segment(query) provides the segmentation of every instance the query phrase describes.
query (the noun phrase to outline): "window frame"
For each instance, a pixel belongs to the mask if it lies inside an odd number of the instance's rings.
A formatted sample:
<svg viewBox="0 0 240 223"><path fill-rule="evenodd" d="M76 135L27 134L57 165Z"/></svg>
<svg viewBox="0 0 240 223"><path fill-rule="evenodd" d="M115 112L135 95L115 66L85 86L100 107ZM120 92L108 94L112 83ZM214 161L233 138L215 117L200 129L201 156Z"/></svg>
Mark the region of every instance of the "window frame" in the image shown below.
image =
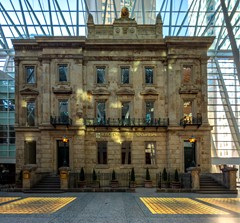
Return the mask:
<svg viewBox="0 0 240 223"><path fill-rule="evenodd" d="M124 165L131 165L132 163L132 141L124 141L123 143L122 141L121 148L121 164ZM125 154L124 156L123 158L123 154ZM127 160L127 164L126 162ZM123 148L124 147L126 148Z"/></svg>
<svg viewBox="0 0 240 223"><path fill-rule="evenodd" d="M145 115L146 123L150 123L149 124L153 122L155 118L155 111L154 113L155 107L155 100L145 100ZM153 107L153 113L152 111L153 117L150 117L150 119L148 122L147 111L147 103L152 103L153 105L152 109Z"/></svg>
<svg viewBox="0 0 240 223"><path fill-rule="evenodd" d="M36 105L36 101L34 100L30 100L26 102L26 120L27 126L32 127L32 126L36 126L36 119L37 115L36 114L36 110L37 106ZM28 105L31 104L29 103L34 104L34 111L33 124L31 124L29 117L30 114L29 113Z"/></svg>
<svg viewBox="0 0 240 223"><path fill-rule="evenodd" d="M119 73L120 76L120 85L127 86L131 84L131 73L130 66L120 66L120 72L119 70L120 74ZM128 69L128 83L123 83L123 79L122 76L123 74L122 73L123 69Z"/></svg>
<svg viewBox="0 0 240 223"><path fill-rule="evenodd" d="M95 115L97 122L99 125L103 124L103 126L106 122L107 120L106 116L107 118L106 112L107 114L106 109L106 100L96 100L95 107ZM101 116L99 120L98 113L98 105L99 103L103 103L104 105L104 115L102 120L101 118Z"/></svg>
<svg viewBox="0 0 240 223"><path fill-rule="evenodd" d="M32 85L36 85L37 81L36 69L36 65L32 65L31 64L27 65L24 65L25 79L25 84ZM33 68L34 73L33 80L34 78L34 82L29 82L28 79L28 73L27 71L31 68Z"/></svg>
<svg viewBox="0 0 240 223"><path fill-rule="evenodd" d="M70 81L70 73L69 64L67 63L58 63L57 66L57 79L58 81L56 82L61 83L69 83ZM66 75L66 80L60 80L60 67L66 67L67 72Z"/></svg>
<svg viewBox="0 0 240 223"><path fill-rule="evenodd" d="M97 141L97 164L100 165L107 165L108 163L108 142L106 141Z"/></svg>
<svg viewBox="0 0 240 223"><path fill-rule="evenodd" d="M144 85L150 86L154 85L156 81L154 80L156 79L155 76L155 67L153 66L144 66L144 70L143 68L144 72ZM147 81L147 76L145 75L147 75L146 71L148 70L146 69L152 69L152 82L151 83L147 83L147 82L146 79Z"/></svg>
<svg viewBox="0 0 240 223"><path fill-rule="evenodd" d="M107 66L103 65L97 65L95 68L95 81L96 85L100 85L103 86L107 84ZM104 82L103 83L99 83L98 80L98 69L104 69Z"/></svg>

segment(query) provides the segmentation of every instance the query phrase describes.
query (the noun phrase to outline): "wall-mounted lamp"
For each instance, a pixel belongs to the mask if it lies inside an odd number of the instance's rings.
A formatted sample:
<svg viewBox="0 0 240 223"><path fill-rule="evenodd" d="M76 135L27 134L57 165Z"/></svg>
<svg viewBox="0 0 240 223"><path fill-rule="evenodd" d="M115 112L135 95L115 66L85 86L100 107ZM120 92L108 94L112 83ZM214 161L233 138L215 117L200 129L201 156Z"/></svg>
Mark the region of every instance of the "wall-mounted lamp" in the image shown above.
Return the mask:
<svg viewBox="0 0 240 223"><path fill-rule="evenodd" d="M195 137L193 135L188 139L190 143L195 143L197 141Z"/></svg>

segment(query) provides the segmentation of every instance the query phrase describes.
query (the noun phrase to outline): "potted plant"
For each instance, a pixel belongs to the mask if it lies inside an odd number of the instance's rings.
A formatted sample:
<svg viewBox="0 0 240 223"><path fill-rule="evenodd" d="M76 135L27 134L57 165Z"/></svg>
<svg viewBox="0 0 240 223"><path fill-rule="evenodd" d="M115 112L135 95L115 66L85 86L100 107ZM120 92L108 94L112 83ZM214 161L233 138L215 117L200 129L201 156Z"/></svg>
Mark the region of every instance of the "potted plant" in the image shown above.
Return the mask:
<svg viewBox="0 0 240 223"><path fill-rule="evenodd" d="M171 187L174 188L180 188L181 184L180 184L178 171L179 170L175 169L174 177L174 181L171 182Z"/></svg>
<svg viewBox="0 0 240 223"><path fill-rule="evenodd" d="M136 187L135 176L135 172L133 167L130 174L130 185L129 183L130 188L135 188Z"/></svg>
<svg viewBox="0 0 240 223"><path fill-rule="evenodd" d="M164 167L162 175L162 179L161 186L163 188L168 188L169 187L168 176L167 172L165 167Z"/></svg>
<svg viewBox="0 0 240 223"><path fill-rule="evenodd" d="M99 188L100 187L99 182L97 179L97 175L95 169L93 169L92 176L92 182L91 186L94 188Z"/></svg>
<svg viewBox="0 0 240 223"><path fill-rule="evenodd" d="M112 175L112 176L110 184L112 188L115 188L119 186L119 183L117 179L116 178L116 174L114 169L113 168Z"/></svg>
<svg viewBox="0 0 240 223"><path fill-rule="evenodd" d="M79 177L79 181L78 184L80 188L84 188L86 186L85 175L83 167L82 167L80 171Z"/></svg>
<svg viewBox="0 0 240 223"><path fill-rule="evenodd" d="M152 186L152 181L150 175L148 167L146 170L146 177L144 182L144 186L147 188L151 188Z"/></svg>

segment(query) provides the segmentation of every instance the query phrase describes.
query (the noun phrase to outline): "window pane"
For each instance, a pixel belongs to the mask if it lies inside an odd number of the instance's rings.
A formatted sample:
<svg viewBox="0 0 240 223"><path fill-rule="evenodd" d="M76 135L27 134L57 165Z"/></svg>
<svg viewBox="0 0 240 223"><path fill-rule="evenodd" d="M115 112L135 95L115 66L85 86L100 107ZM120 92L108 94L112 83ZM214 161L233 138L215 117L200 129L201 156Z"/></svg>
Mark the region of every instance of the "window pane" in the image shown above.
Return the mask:
<svg viewBox="0 0 240 223"><path fill-rule="evenodd" d="M58 66L59 76L59 81L62 82L68 81L68 66L65 64L61 65Z"/></svg>
<svg viewBox="0 0 240 223"><path fill-rule="evenodd" d="M155 149L156 151L155 146L155 142L146 142L145 147L145 160L146 164L149 164L154 165L155 163Z"/></svg>
<svg viewBox="0 0 240 223"><path fill-rule="evenodd" d="M122 119L124 120L125 119L129 119L130 117L130 103L128 102L123 102L122 105Z"/></svg>
<svg viewBox="0 0 240 223"><path fill-rule="evenodd" d="M121 68L121 83L124 84L129 84L129 68Z"/></svg>
<svg viewBox="0 0 240 223"><path fill-rule="evenodd" d="M32 84L36 83L35 77L35 73L34 66L28 66L25 68L26 72L26 82L30 84Z"/></svg>
<svg viewBox="0 0 240 223"><path fill-rule="evenodd" d="M105 68L97 68L97 82L98 84L102 84L105 83Z"/></svg>
<svg viewBox="0 0 240 223"><path fill-rule="evenodd" d="M131 142L123 142L122 145L122 150L121 148L122 152L122 164L131 164Z"/></svg>
<svg viewBox="0 0 240 223"><path fill-rule="evenodd" d="M27 124L30 126L34 126L35 124L35 102L27 102Z"/></svg>
<svg viewBox="0 0 240 223"><path fill-rule="evenodd" d="M146 104L146 122L149 123L154 120L154 102L152 101L147 101Z"/></svg>
<svg viewBox="0 0 240 223"><path fill-rule="evenodd" d="M148 84L153 84L153 69L151 68L145 68L145 83Z"/></svg>
<svg viewBox="0 0 240 223"><path fill-rule="evenodd" d="M67 117L69 115L68 110L68 100L60 100L59 103L59 115L62 117Z"/></svg>
<svg viewBox="0 0 240 223"><path fill-rule="evenodd" d="M184 104L183 110L184 116L184 120L185 122L190 124L191 122L192 124L192 102L190 101L185 101Z"/></svg>
<svg viewBox="0 0 240 223"><path fill-rule="evenodd" d="M184 66L183 69L183 83L189 83L191 80L191 76L192 70L191 66Z"/></svg>
<svg viewBox="0 0 240 223"><path fill-rule="evenodd" d="M105 102L97 102L97 116L98 124L104 124L105 122L106 117L105 110Z"/></svg>
<svg viewBox="0 0 240 223"><path fill-rule="evenodd" d="M107 164L107 142L99 142L97 143L98 145L98 164Z"/></svg>

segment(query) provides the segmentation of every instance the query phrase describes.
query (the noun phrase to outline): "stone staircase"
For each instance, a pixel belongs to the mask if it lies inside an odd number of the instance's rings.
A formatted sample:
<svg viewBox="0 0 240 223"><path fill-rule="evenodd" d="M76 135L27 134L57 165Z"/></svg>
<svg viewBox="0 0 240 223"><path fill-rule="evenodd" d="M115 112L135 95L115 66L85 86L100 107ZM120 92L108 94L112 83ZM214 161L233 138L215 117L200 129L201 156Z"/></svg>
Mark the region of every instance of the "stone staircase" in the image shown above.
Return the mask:
<svg viewBox="0 0 240 223"><path fill-rule="evenodd" d="M199 189L198 193L205 194L235 194L238 192L234 190L230 190L225 187L219 183L209 176L205 175L200 175L200 191Z"/></svg>
<svg viewBox="0 0 240 223"><path fill-rule="evenodd" d="M24 190L25 193L60 193L64 192L60 187L60 180L59 176L53 175L49 175L47 176L46 176L40 181L32 188L30 189Z"/></svg>

